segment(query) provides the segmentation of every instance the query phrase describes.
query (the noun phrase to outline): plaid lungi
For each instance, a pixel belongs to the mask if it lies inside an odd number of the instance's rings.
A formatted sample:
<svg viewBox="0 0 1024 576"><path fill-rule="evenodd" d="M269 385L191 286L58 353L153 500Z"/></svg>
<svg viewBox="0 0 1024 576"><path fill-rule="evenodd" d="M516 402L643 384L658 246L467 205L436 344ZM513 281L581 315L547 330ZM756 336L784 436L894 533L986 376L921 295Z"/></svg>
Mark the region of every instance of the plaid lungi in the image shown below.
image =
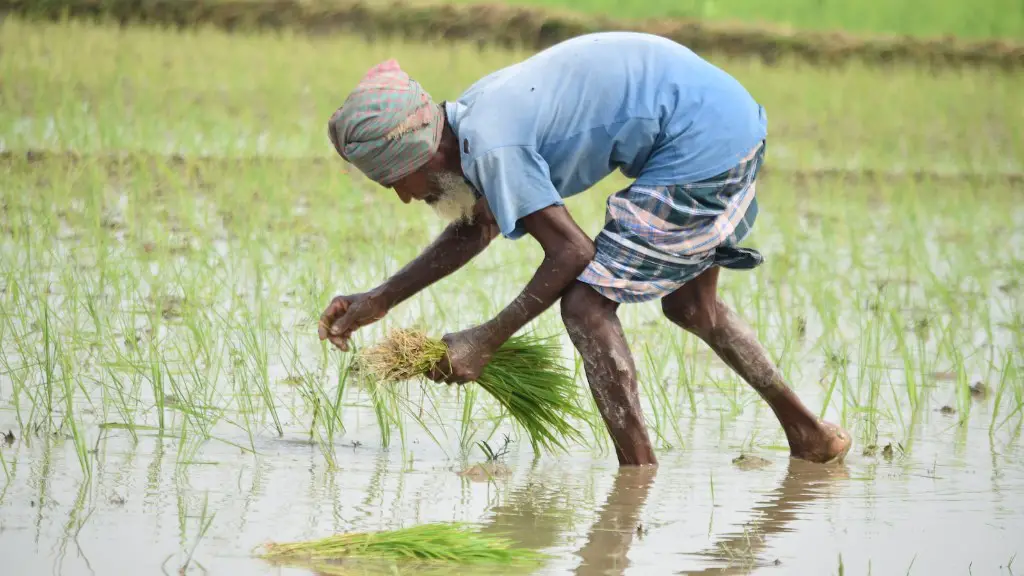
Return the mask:
<svg viewBox="0 0 1024 576"><path fill-rule="evenodd" d="M759 251L736 246L749 234L757 215L756 178L764 158L766 144L763 140L734 168L709 179L693 183L668 186L631 186L608 198L605 225L595 240L596 256L578 279L608 298L621 303L641 302L666 296L714 265L734 269L752 269L764 261Z"/></svg>

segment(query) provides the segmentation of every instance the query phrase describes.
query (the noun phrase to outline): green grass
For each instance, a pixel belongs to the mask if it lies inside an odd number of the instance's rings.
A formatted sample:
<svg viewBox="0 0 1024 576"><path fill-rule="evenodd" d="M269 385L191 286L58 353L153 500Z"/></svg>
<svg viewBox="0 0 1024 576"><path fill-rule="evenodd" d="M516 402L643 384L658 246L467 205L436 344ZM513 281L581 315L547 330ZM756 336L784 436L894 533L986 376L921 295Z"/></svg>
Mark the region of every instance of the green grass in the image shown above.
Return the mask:
<svg viewBox="0 0 1024 576"><path fill-rule="evenodd" d="M130 150L162 154L297 157L320 157L338 163L323 128L327 119L370 65L393 56L438 99L455 98L479 77L528 55L524 52L480 51L469 45L426 49L404 42L365 43L351 39L276 35L227 35L205 29L176 35L131 27L115 34L109 28L78 25L27 26L9 17L0 27L6 49L0 55L0 74L6 80L0 96L0 129L6 149L51 148L83 151ZM883 71L855 64L839 69L820 69L798 64L767 67L755 60L716 61L738 78L767 110L769 126L768 161L769 168L871 168L879 170L989 171L1024 171L1019 151L1024 150L1024 113L1018 103L1024 84L1024 75L965 70L939 73L903 66ZM268 206L262 202L251 209L255 218Z"/></svg>
<svg viewBox="0 0 1024 576"><path fill-rule="evenodd" d="M506 4L548 7L617 17L638 19L672 17L705 19L713 21L730 21L816 31L847 31L856 33L927 36L952 35L969 38L999 38L1024 40L1024 6L1013 0L986 0L973 4L948 0L937 2L918 0L875 1L868 3L854 3L837 0L782 0L774 2L762 2L755 0L634 0L626 2L610 0L504 0ZM476 0L454 0L466 3L477 3Z"/></svg>
<svg viewBox="0 0 1024 576"><path fill-rule="evenodd" d="M203 447L212 441L253 453L280 437L309 439L334 466L341 442L379 442L381 430L396 430L404 450L413 447L410 426L419 425L449 455L516 427L492 395L465 395L459 388L406 383L394 388L394 404L375 415L372 390L357 384L351 358L316 338L316 321L332 295L369 290L416 255L443 226L432 214L348 173L332 153L322 126L352 85L372 63L394 55L440 98L455 96L477 77L525 55L460 45L448 47L283 35L225 35L208 29L187 33L78 24L29 25L9 17L0 26L0 139L12 156L0 159L0 416L22 437L70 438L84 477L97 466L92 451L99 435L160 435L180 441L179 465L201 462ZM744 82L769 111L768 169L758 188L762 211L749 243L768 256L756 273L723 273L722 297L752 324L797 391L816 412L847 425L862 442L912 444L943 404L957 407L956 431L982 420L997 447L1012 442L1024 419L1020 356L1023 329L1020 184L1002 174L1024 171L1024 112L1018 104L1024 77L971 70L930 72L905 67L818 69L786 62L771 68L744 59L718 62ZM637 361L648 422L663 451L685 449L686 428L697 417L717 418L723 427L746 414L766 419L753 443L785 444L763 403L696 340L665 321L653 303L622 308L623 323ZM360 350L396 326L429 325L435 334L462 329L489 319L515 297L542 257L537 244L497 241L479 259L355 336ZM590 235L601 229L605 196L624 182L614 177L568 202L569 210ZM576 386L587 386L555 308L529 327L539 334L558 334ZM609 445L592 402L569 422L597 447ZM26 149L75 150L80 160L25 158ZM986 400L971 397L967 385L982 380L993 391ZM945 178L907 176L918 169ZM816 174L825 167L848 170L830 175Z"/></svg>

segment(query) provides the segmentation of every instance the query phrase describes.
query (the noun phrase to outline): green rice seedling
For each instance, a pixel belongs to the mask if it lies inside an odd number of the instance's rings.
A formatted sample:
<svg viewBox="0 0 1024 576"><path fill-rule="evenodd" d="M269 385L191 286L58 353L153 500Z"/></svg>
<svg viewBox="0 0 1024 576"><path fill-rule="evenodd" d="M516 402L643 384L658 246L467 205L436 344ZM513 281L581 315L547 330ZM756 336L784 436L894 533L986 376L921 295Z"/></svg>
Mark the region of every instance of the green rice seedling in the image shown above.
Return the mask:
<svg viewBox="0 0 1024 576"><path fill-rule="evenodd" d="M324 390L317 381L315 375L308 373L303 373L299 378L299 392L306 403L307 410L311 413L311 421L308 433L311 441L315 441L320 448L330 467L334 468L336 464L333 446L333 439L336 425L340 426L340 431L344 431L344 427L341 423L340 413L335 412L335 406L328 400Z"/></svg>
<svg viewBox="0 0 1024 576"><path fill-rule="evenodd" d="M0 466L2 466L5 476L5 490L11 479L11 471L4 456L2 450L0 450ZM0 502L2 502L3 498L0 494Z"/></svg>
<svg viewBox="0 0 1024 576"><path fill-rule="evenodd" d="M460 427L460 446L464 452L468 450L471 445L473 436L478 429L473 417L474 408L476 404L477 394L478 387L459 387L459 393L462 397L462 405Z"/></svg>
<svg viewBox="0 0 1024 576"><path fill-rule="evenodd" d="M512 441L506 434L503 440L502 446L496 451L488 444L486 440L477 442L477 445L484 454L487 462L497 462L508 453L509 447Z"/></svg>
<svg viewBox="0 0 1024 576"><path fill-rule="evenodd" d="M342 416L342 408L348 385L349 378L354 367L354 356L346 355L343 361L338 364L337 373L333 395L328 395L326 390L319 386L315 372L303 370L299 364L296 341L293 345L293 371L303 374L303 378L311 388L315 386L318 394L324 404L323 409L327 417L324 422L328 442L333 442L334 434L346 432Z"/></svg>
<svg viewBox="0 0 1024 576"><path fill-rule="evenodd" d="M691 416L697 416L697 402L693 387L695 382L697 361L688 361L685 355L685 343L691 340L679 331L675 331L673 335L673 342L672 349L675 356L678 377L681 385L685 390L688 401Z"/></svg>
<svg viewBox="0 0 1024 576"><path fill-rule="evenodd" d="M404 430L397 398L397 392L393 387L385 385L379 382L372 382L368 388L371 403L381 436L382 446L386 448L390 446L392 426L397 427L402 438L405 437Z"/></svg>
<svg viewBox="0 0 1024 576"><path fill-rule="evenodd" d="M155 403L155 408L157 412L158 426L162 431L165 427L165 393L163 383L165 374L161 367L161 357L156 338L150 339L148 350L148 360L147 364L149 369L148 376Z"/></svg>
<svg viewBox="0 0 1024 576"><path fill-rule="evenodd" d="M108 331L109 340L106 347L114 357L103 363L104 375L100 378L104 383L106 388L113 388L113 393L108 395L112 400L124 426L135 441L139 440L137 434L136 417L139 413L140 393L144 376L144 365L142 361L141 352L134 329L131 325L128 315L122 313L119 317L120 324L118 332ZM126 385L125 380L130 380L130 387Z"/></svg>
<svg viewBox="0 0 1024 576"><path fill-rule="evenodd" d="M46 426L49 427L51 423L50 419L53 413L53 388L56 377L56 349L58 345L57 338L50 321L49 307L43 298L42 304L43 314L43 331L42 335L43 343L43 355L42 362L44 379L42 389L38 392L46 395L42 404ZM41 403L35 402L33 406L33 415L29 417L29 422L34 421L34 413L36 408Z"/></svg>
<svg viewBox="0 0 1024 576"><path fill-rule="evenodd" d="M270 355L268 339L269 329L269 320L261 305L255 317L246 311L243 316L243 324L239 326L242 344L242 348L239 352L243 362L250 384L255 384L264 405L270 414L278 436L283 436L283 428L277 412L274 396L270 387L269 369ZM257 282L257 292L261 284Z"/></svg>
<svg viewBox="0 0 1024 576"><path fill-rule="evenodd" d="M954 364L955 384L955 388L958 408L959 422L961 425L965 424L969 416L971 408L971 402L970 387L968 379L963 355L958 349L954 349L952 356Z"/></svg>
<svg viewBox="0 0 1024 576"><path fill-rule="evenodd" d="M896 337L897 345L903 364L904 371L903 376L906 386L908 400L912 409L916 409L918 405L917 382L917 371L913 361L913 355L909 346L908 347L902 320L895 309L890 309L890 326L893 333Z"/></svg>
<svg viewBox="0 0 1024 576"><path fill-rule="evenodd" d="M1018 384L1014 391L1016 406L995 428L997 430L1001 429L1010 419L1024 413L1024 383L1022 383L1019 374L1019 367L1008 355L1001 379L1004 382L1017 382ZM997 403L1001 399L1002 395L1000 392L997 396ZM1000 383L1000 390L1005 389L1005 384ZM994 408L993 422L994 424L996 411ZM1024 418L1020 418L1019 422L1024 422Z"/></svg>
<svg viewBox="0 0 1024 576"><path fill-rule="evenodd" d="M583 443L583 437L573 425L572 420L586 419L576 400L576 387L568 372L559 363L557 357L558 346L549 339L525 335L511 338L496 352L476 382L500 403L508 413L528 434L533 449L566 450L565 439ZM428 372L444 357L447 348L443 341L430 339L424 333L408 330L392 330L384 341L363 352L360 361L367 371L382 383L392 383L419 377Z"/></svg>
<svg viewBox="0 0 1024 576"><path fill-rule="evenodd" d="M354 364L352 357L348 357L347 362L338 365L338 377L334 389L334 402L331 406L331 413L334 417L333 421L329 429L329 433L333 435L335 429L345 431L345 424L341 417L341 409L342 401L345 397L345 392L348 388L348 377L351 375ZM337 424L337 428L335 428L335 421Z"/></svg>
<svg viewBox="0 0 1024 576"><path fill-rule="evenodd" d="M76 451L76 455L83 473L87 479L91 477L91 469L90 458L85 439L85 432L75 419L75 386L70 358L58 349L59 360L61 365L61 381L63 390L64 406L64 423L70 430Z"/></svg>
<svg viewBox="0 0 1024 576"><path fill-rule="evenodd" d="M682 435L678 425L679 417L675 403L669 397L667 389L667 382L664 376L665 365L668 357L659 354L661 360L657 362L649 347L645 343L644 348L644 356L649 370L648 377L642 378L641 383L652 405L652 411L655 417L654 426L656 434L664 443L667 448L673 447L672 443L666 438L662 431L662 427L671 427L678 444L682 445Z"/></svg>
<svg viewBox="0 0 1024 576"><path fill-rule="evenodd" d="M996 387L996 392L992 407L992 414L989 426L989 437L991 438L994 434L996 421L1000 412L1000 409L1009 379L1008 376L1013 367L1011 356L1007 354L1004 359L1001 370L999 383Z"/></svg>
<svg viewBox="0 0 1024 576"><path fill-rule="evenodd" d="M418 405L412 398L409 387L409 383L392 380L371 379L367 386L367 390L381 436L382 446L386 448L390 446L392 429L398 430L400 443L404 450L408 438L404 415L412 418L437 446L444 450L444 443L434 434L426 420L430 419L443 427L443 419L439 416L438 408L428 391L422 387L419 392L420 401ZM429 411L424 404L430 402ZM362 363L362 358L357 358L356 362Z"/></svg>
<svg viewBox="0 0 1024 576"><path fill-rule="evenodd" d="M177 427L178 433L177 439L178 443L175 466L179 471L195 464L199 464L198 455L207 438L203 436L201 432L198 434L193 433L192 419L186 417L184 421Z"/></svg>
<svg viewBox="0 0 1024 576"><path fill-rule="evenodd" d="M184 360L185 376L192 386L182 386L184 395L177 391L178 397L184 399L184 403L189 415L205 437L210 437L216 424L223 415L224 409L218 405L216 384L223 366L223 357L219 348L215 350L211 349L210 343L204 339L205 332L196 332L183 339L186 345L185 350L176 345L176 350Z"/></svg>
<svg viewBox="0 0 1024 576"><path fill-rule="evenodd" d="M230 353L233 369L230 373L230 379L237 404L236 412L241 416L242 424L237 424L248 436L250 448L255 454L256 450L255 443L255 425L253 419L257 411L251 394L246 383L245 370L245 361L236 349L232 349Z"/></svg>
<svg viewBox="0 0 1024 576"><path fill-rule="evenodd" d="M21 408L22 404L21 399L23 394L31 399L31 392L26 388L28 380L34 371L31 365L25 365L24 360L25 356L21 353L18 354L22 359L22 365L12 364L8 356L8 351L6 347L0 350L0 376L8 379L11 387L11 395L10 402L13 406L16 421L20 431L24 431L26 427L26 422L22 414ZM21 336L17 334L13 325L13 314L3 314L0 318L0 326L6 326L8 330L0 332L0 341L7 342L14 342L17 349L22 350Z"/></svg>
<svg viewBox="0 0 1024 576"><path fill-rule="evenodd" d="M265 545L261 558L277 561L304 561L354 559L364 559L479 565L484 564L532 566L541 563L547 556L532 550L514 547L509 539L496 535L486 535L463 523L430 523L399 530L342 534L308 542L270 543Z"/></svg>

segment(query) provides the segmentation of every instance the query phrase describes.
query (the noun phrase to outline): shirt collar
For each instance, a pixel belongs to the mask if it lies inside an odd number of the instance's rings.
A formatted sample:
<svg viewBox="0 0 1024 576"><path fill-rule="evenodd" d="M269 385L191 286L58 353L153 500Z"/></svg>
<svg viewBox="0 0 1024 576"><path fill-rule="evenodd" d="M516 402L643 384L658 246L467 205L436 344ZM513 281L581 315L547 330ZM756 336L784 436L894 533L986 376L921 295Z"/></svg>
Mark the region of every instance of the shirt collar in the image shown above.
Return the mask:
<svg viewBox="0 0 1024 576"><path fill-rule="evenodd" d="M462 116L465 110L465 105L456 101L445 101L444 106L447 120L457 136L459 132L459 124Z"/></svg>

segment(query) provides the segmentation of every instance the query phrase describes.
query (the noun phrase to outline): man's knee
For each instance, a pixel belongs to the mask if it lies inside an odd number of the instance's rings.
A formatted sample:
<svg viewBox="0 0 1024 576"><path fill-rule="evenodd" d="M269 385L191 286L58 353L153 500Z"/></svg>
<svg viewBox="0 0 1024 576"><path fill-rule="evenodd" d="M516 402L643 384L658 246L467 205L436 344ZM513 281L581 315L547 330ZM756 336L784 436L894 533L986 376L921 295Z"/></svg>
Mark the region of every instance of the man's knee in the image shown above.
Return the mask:
<svg viewBox="0 0 1024 576"><path fill-rule="evenodd" d="M582 282L577 282L565 292L560 301L561 316L566 327L570 332L592 329L598 321L608 313L615 313L615 304L598 293Z"/></svg>
<svg viewBox="0 0 1024 576"><path fill-rule="evenodd" d="M577 282L567 290L560 300L561 315L564 323L570 330L583 327L586 323L587 319L587 295L585 291L586 287Z"/></svg>
<svg viewBox="0 0 1024 576"><path fill-rule="evenodd" d="M663 313L669 320L688 331L702 338L710 335L716 326L718 302L716 295L706 295L699 291L687 291L675 293L661 300Z"/></svg>

